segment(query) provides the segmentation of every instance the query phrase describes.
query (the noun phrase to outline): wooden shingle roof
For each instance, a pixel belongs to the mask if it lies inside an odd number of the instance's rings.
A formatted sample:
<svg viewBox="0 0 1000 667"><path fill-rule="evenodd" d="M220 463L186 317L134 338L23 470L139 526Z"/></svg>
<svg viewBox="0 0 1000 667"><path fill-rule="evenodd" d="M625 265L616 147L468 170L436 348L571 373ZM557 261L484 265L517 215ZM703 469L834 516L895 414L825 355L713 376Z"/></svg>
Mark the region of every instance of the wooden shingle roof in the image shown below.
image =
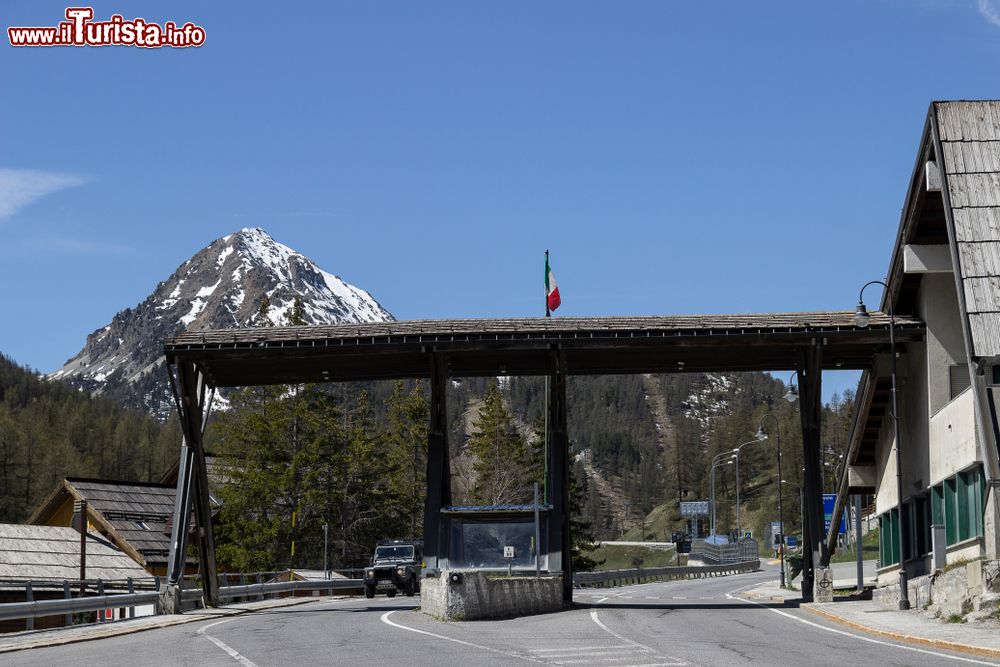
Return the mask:
<svg viewBox="0 0 1000 667"><path fill-rule="evenodd" d="M50 526L0 524L0 579L43 580L74 580L80 577L80 534L74 528ZM87 539L87 559L86 574L88 579L123 580L130 577L135 579L149 577L148 573L129 556L100 536L90 533Z"/></svg>
<svg viewBox="0 0 1000 667"><path fill-rule="evenodd" d="M955 231L962 282L973 349L969 351L974 358L1000 356L1000 101L996 100L935 102L938 130L942 151L941 160L946 178Z"/></svg>

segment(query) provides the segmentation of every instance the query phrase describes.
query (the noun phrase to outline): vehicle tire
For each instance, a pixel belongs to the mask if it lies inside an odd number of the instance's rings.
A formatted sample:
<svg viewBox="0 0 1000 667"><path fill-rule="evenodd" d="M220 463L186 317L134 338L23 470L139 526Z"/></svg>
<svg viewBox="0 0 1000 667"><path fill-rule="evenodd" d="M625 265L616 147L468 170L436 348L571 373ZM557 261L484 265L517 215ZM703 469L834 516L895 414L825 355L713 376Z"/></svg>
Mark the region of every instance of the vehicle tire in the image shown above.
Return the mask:
<svg viewBox="0 0 1000 667"><path fill-rule="evenodd" d="M387 597L392 598L396 596L397 591L395 589L391 589L386 592Z"/></svg>
<svg viewBox="0 0 1000 667"><path fill-rule="evenodd" d="M364 589L365 597L370 599L375 597L375 585L365 584Z"/></svg>
<svg viewBox="0 0 1000 667"><path fill-rule="evenodd" d="M416 583L415 578L411 576L408 580L405 587L404 591L406 596L411 597L415 596L416 588Z"/></svg>

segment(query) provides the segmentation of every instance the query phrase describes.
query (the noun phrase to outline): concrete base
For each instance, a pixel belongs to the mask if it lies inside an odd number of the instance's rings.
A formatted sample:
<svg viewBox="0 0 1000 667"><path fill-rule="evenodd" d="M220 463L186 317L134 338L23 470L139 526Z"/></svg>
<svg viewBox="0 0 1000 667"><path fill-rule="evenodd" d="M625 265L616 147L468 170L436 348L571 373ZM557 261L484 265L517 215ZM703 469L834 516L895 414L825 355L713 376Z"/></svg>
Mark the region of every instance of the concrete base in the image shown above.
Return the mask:
<svg viewBox="0 0 1000 667"><path fill-rule="evenodd" d="M833 576L832 569L828 568L817 568L815 571L814 592L813 601L817 603L832 602L834 597L833 592Z"/></svg>
<svg viewBox="0 0 1000 667"><path fill-rule="evenodd" d="M421 583L421 610L436 618L453 621L508 618L528 614L557 611L563 608L562 591L562 580L561 576L525 577L499 577L494 573L488 574L473 570L445 570L437 576L423 579Z"/></svg>

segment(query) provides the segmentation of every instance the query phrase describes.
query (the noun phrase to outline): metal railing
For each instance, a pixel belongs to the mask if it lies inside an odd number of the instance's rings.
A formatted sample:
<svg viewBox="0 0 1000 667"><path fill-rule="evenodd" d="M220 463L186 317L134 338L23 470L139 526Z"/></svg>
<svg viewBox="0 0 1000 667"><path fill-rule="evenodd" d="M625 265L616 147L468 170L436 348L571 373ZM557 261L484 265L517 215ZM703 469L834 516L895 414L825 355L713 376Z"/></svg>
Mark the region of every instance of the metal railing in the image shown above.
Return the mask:
<svg viewBox="0 0 1000 667"><path fill-rule="evenodd" d="M697 540L693 541L690 558L699 560L712 565L743 562L758 559L759 549L757 541L752 539L744 539L737 543L713 544L703 540Z"/></svg>
<svg viewBox="0 0 1000 667"><path fill-rule="evenodd" d="M0 590L20 589L24 592L25 602L0 603L0 621L25 619L25 630L34 630L34 619L49 616L65 616L64 625L74 625L73 614L116 609L129 609L129 617L135 617L135 607L153 605L153 615L162 613L161 604L160 578L155 578L117 581L89 580L64 580L0 581ZM330 594L362 594L364 584L361 579L343 578L297 581L263 581L280 573L220 574L220 584L236 578L242 583L231 585L223 585L219 587L220 600L262 600L267 596L304 591L326 591ZM185 577L182 582L181 601L202 607L202 590L198 577ZM57 591L62 594L62 598L34 600L35 593L49 595ZM82 591L92 591L97 594L74 597ZM98 622L104 622L103 613L97 615Z"/></svg>
<svg viewBox="0 0 1000 667"><path fill-rule="evenodd" d="M593 572L583 572L574 574L574 586L579 587L609 587L643 583L648 581L715 577L756 571L760 569L760 561L756 559L719 565L695 566L678 566L609 570Z"/></svg>

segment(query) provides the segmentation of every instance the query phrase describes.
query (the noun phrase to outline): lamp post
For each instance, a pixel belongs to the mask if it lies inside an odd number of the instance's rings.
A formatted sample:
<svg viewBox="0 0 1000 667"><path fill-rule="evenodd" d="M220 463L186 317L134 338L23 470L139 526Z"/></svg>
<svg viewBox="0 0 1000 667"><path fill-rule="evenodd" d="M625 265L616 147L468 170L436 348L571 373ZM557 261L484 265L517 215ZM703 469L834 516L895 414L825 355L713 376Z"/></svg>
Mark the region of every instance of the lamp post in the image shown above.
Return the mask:
<svg viewBox="0 0 1000 667"><path fill-rule="evenodd" d="M324 540L324 579L329 579L328 558L328 530L329 526L326 522L323 524Z"/></svg>
<svg viewBox="0 0 1000 667"><path fill-rule="evenodd" d="M717 519L716 503L715 468L732 464L736 457L730 450L716 456L713 460L711 470L711 487L712 509L712 521L711 532L713 536L717 535L716 528L716 517ZM728 459L722 459L727 455L731 457Z"/></svg>
<svg viewBox="0 0 1000 667"><path fill-rule="evenodd" d="M901 469L901 448L897 396L897 375L894 310L888 294L888 285L882 281L874 280L865 284L861 289L853 320L857 327L864 328L870 324L870 316L863 301L863 291L869 286L875 284L881 285L886 293L885 301L888 309L890 341L890 366L892 414L895 444L896 481L898 498L899 576L900 597L898 607L901 611L910 609L907 576L905 568L905 546L908 542L907 523L903 515L903 487Z"/></svg>
<svg viewBox="0 0 1000 667"><path fill-rule="evenodd" d="M785 534L783 517L782 492L782 487L780 481L782 476L781 467L780 428L777 418L771 413L766 413L761 419L759 423L759 428L756 436L758 440L765 440L768 436L767 432L763 429L763 423L766 418L770 417L774 422L776 441L778 476L779 480L778 491L778 502L779 520L781 541L779 550L780 566L780 588L786 588L785 573L785 560L784 556L785 546Z"/></svg>
<svg viewBox="0 0 1000 667"><path fill-rule="evenodd" d="M732 450L735 454L736 468L736 517L737 541L739 542L742 537L742 531L740 517L740 450L745 447L761 441L755 439L741 444Z"/></svg>

